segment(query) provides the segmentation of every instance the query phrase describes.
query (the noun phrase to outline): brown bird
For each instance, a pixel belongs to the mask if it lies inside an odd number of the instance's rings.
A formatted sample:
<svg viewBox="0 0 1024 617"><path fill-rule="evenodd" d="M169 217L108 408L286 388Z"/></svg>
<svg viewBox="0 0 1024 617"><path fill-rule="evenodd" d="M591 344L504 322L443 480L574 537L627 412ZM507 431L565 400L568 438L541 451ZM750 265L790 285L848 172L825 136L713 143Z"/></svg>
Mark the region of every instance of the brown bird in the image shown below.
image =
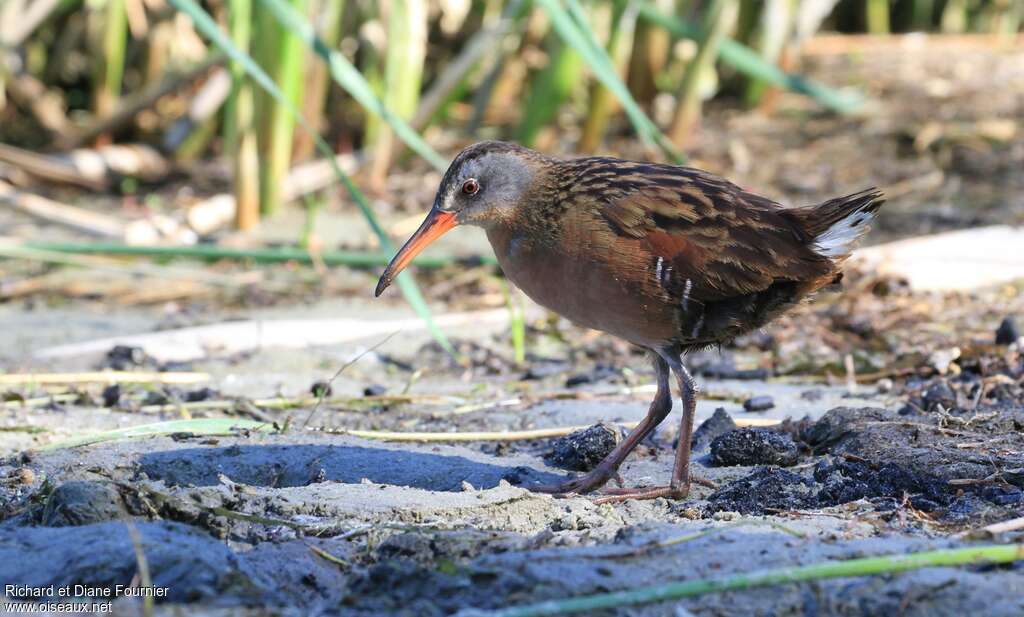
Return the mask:
<svg viewBox="0 0 1024 617"><path fill-rule="evenodd" d="M391 261L375 288L377 297L423 248L456 225L469 224L484 228L505 276L539 304L585 327L605 331L650 351L657 376L657 392L645 418L592 472L540 490L557 493L585 493L601 488L631 452L671 411L670 370L678 380L683 410L673 473L669 486L645 489L612 489L607 492L624 498L685 497L690 487L689 461L697 389L681 358L687 351L720 345L765 324L817 290L841 278L841 266L883 202L882 194L873 188L812 206L788 209L771 200L746 191L724 179L699 169L600 157L559 160L511 143L486 141L465 148L448 167L426 219Z"/></svg>

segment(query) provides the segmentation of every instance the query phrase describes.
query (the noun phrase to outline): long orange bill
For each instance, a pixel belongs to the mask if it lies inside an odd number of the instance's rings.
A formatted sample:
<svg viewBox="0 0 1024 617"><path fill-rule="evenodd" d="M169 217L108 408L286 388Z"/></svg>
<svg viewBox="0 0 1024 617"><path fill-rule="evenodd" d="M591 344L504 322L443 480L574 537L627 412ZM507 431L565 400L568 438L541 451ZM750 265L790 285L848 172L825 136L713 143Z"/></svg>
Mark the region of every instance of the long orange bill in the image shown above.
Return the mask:
<svg viewBox="0 0 1024 617"><path fill-rule="evenodd" d="M398 252L389 264L380 278L375 290L375 296L379 296L392 282L397 275L427 246L452 228L456 226L456 219L455 214L435 209L431 210L418 229Z"/></svg>

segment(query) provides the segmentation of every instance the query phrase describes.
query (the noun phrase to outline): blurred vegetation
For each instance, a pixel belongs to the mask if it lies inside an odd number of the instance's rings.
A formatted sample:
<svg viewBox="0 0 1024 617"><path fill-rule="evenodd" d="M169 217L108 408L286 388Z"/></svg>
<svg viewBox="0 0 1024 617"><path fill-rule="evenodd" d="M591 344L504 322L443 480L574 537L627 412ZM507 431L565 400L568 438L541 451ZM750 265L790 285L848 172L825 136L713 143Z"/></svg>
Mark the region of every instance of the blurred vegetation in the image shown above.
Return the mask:
<svg viewBox="0 0 1024 617"><path fill-rule="evenodd" d="M179 3L162 0L2 0L0 16L0 141L32 150L61 151L71 146L117 142L150 143L174 160L221 157L232 162L238 227L250 228L289 197L281 193L290 169L313 156L314 138L297 127L291 105L336 153L357 152L369 161L364 185L379 192L391 167L412 152L442 169L446 161L429 146L443 127L464 138L509 138L543 149L569 136L578 152L599 152L608 134L633 132L648 146L650 157L682 161L688 139L698 127L702 103L713 96L735 96L749 106L762 105L774 87L790 88L815 98L824 108L843 113L857 109L855 93L834 91L782 71L799 53L800 42L819 29L878 34L913 31L982 32L1011 37L1022 28L1023 0L820 0L616 0L605 2L570 0L213 0L199 5L241 53L248 54L278 86L286 101L270 96L237 61L225 63L215 52L220 45L198 31ZM655 100L668 99L673 110L658 125L653 119ZM227 76L231 86L205 93L219 73ZM191 107L201 94L212 98L198 118ZM577 127L566 126L566 109Z"/></svg>
<svg viewBox="0 0 1024 617"><path fill-rule="evenodd" d="M381 252L394 250L364 191L380 195L391 172L417 158L440 172L459 145L480 139L511 139L535 148L584 153L603 152L612 139L635 139L649 158L683 163L707 101L717 96L772 114L774 96L781 88L805 95L825 113L856 113L865 99L855 88L825 86L802 77L797 70L802 43L819 30L884 36L899 32L984 33L997 41L1018 36L1024 17L1024 0L368 0L0 0L0 204L9 204L108 240L102 252L116 252L115 239L131 244L194 244L204 231L190 219L185 233L158 228L130 238L131 226L112 217L49 201L26 190L25 176L97 191L136 193L140 186L185 170L194 181L208 175L198 161L224 161L233 183L227 201L209 200L211 211L241 230L250 229L288 202L303 204L308 216L301 247L317 263L370 263L356 254L320 251L314 228L326 172L342 184L367 222ZM430 324L430 313L414 281L405 274L397 282L410 303ZM78 244L57 249L91 252ZM508 305L515 316L521 312L510 297ZM276 259L253 250L253 259Z"/></svg>

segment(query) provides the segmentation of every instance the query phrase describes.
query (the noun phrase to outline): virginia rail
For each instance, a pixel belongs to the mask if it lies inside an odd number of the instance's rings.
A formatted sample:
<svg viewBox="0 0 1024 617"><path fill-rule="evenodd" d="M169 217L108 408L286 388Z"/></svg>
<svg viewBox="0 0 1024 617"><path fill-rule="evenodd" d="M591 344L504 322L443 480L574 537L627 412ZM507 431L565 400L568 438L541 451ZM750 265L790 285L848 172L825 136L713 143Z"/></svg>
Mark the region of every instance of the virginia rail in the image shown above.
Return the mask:
<svg viewBox="0 0 1024 617"><path fill-rule="evenodd" d="M752 194L717 176L697 169L600 157L559 160L508 142L486 141L465 148L445 173L427 218L391 261L375 289L378 297L423 248L456 225L469 224L484 228L505 276L539 304L585 327L607 332L649 350L657 376L657 392L646 416L593 471L564 483L535 490L564 494L590 492L603 486L638 444L671 412L670 370L678 381L683 411L671 483L661 488L607 490L622 498L685 497L690 485L689 464L697 387L681 360L686 351L719 345L765 324L817 290L841 278L840 267L884 201L880 192L873 188L812 206L788 209L767 198Z"/></svg>

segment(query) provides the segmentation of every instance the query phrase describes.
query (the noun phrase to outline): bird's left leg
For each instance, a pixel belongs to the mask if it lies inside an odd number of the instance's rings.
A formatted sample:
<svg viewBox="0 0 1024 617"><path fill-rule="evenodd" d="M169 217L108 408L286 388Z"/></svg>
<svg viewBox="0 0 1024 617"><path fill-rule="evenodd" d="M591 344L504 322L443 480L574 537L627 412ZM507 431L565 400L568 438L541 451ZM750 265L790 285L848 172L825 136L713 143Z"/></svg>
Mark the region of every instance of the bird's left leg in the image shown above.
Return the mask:
<svg viewBox="0 0 1024 617"><path fill-rule="evenodd" d="M588 473L556 485L532 487L531 491L558 494L580 494L593 491L603 486L611 479L627 456L641 440L654 431L658 424L664 420L671 411L672 403L669 381L670 373L669 365L660 354L651 353L657 377L657 391L650 405L647 416L599 463L597 467Z"/></svg>
<svg viewBox="0 0 1024 617"><path fill-rule="evenodd" d="M682 401L682 417L679 431L672 477L669 485L642 489L608 489L604 491L608 496L600 498L595 502L603 503L633 499L652 499L658 497L681 499L688 495L691 480L700 484L715 488L715 484L702 478L692 477L689 472L694 419L695 415L697 388L693 378L683 364L678 351L659 352L661 356L671 368L677 379Z"/></svg>

